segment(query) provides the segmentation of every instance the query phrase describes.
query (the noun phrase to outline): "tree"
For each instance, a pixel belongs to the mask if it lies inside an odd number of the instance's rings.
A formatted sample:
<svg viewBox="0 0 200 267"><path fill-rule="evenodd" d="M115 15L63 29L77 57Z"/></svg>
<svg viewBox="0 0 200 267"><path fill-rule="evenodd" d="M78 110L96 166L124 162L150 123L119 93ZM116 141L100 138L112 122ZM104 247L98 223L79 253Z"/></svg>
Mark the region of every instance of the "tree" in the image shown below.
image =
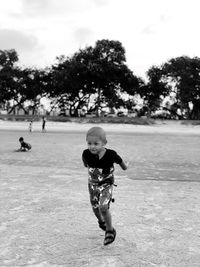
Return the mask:
<svg viewBox="0 0 200 267"><path fill-rule="evenodd" d="M20 106L25 112L26 114L31 108L33 116L35 113L37 108L39 107L41 98L46 95L48 83L48 77L46 71L44 70L30 68L26 68L18 71L18 75L17 86L18 92L17 97L15 97L16 102L16 106ZM24 106L26 102L30 103L27 110Z"/></svg>
<svg viewBox="0 0 200 267"><path fill-rule="evenodd" d="M45 94L47 83L47 77L44 70L39 70L28 68L22 69L15 65L17 64L18 58L17 52L14 50L6 50L4 51L0 50L0 101L5 104L12 100L13 100L13 105L8 105L8 112L10 113L15 110L16 107L19 107L24 110L25 114L29 112L28 111L24 104L29 100L34 114L36 108L39 104L40 97Z"/></svg>
<svg viewBox="0 0 200 267"><path fill-rule="evenodd" d="M17 52L13 49L9 50L0 50L0 66L1 70L3 68L10 68L14 67L14 65L18 60L18 56Z"/></svg>
<svg viewBox="0 0 200 267"><path fill-rule="evenodd" d="M94 98L94 110L99 111L103 104L111 107L115 106L118 107L119 103L123 104L120 93L125 92L134 93L138 85L138 80L128 68L125 64L125 51L120 42L116 41L103 40L97 41L94 47L89 46L84 49L81 49L70 58L66 58L62 57L58 58L58 64L53 66L52 65L51 78L52 87L51 96L59 97L57 100L60 106L68 107L75 110L82 107L88 103L88 101L93 94Z"/></svg>
<svg viewBox="0 0 200 267"><path fill-rule="evenodd" d="M158 67L154 66L153 66L147 71L148 82L146 83L142 81L140 83L139 89L138 91L141 97L143 98L144 102L144 110L147 115L150 115L151 112L155 111L159 108L164 97L168 95L170 90L170 88L167 83L167 82L162 79L162 69Z"/></svg>
<svg viewBox="0 0 200 267"><path fill-rule="evenodd" d="M163 65L162 70L164 76L172 81L174 86L173 92L174 90L175 96L176 105L181 111L182 115L189 119L200 119L200 58L196 57L190 58L186 56L181 57L173 58ZM191 110L190 104L192 104L192 108Z"/></svg>
<svg viewBox="0 0 200 267"><path fill-rule="evenodd" d="M139 84L138 79L127 66L125 63L126 59L125 54L125 50L120 42L118 41L100 40L102 41L97 41L95 46L91 54L90 61L88 62L91 70L91 77L93 78L94 86L96 89L97 95L96 104L96 108L100 110L102 102L109 107L114 108L112 107L119 108L119 106L124 104L122 97L122 93L126 92L134 96Z"/></svg>
<svg viewBox="0 0 200 267"><path fill-rule="evenodd" d="M78 110L89 101L90 95L94 92L87 76L88 74L86 66L77 60L76 55L71 58L66 58L63 56L56 59L58 60L57 64L53 65L50 71L49 76L50 86L49 95L53 100L53 106L58 106L64 113L68 108L71 115L78 115Z"/></svg>
<svg viewBox="0 0 200 267"><path fill-rule="evenodd" d="M17 66L16 68L15 64L18 60L18 56L16 51L14 50L0 50L0 102L4 103L4 104L8 101L14 98L15 94L16 80L17 70Z"/></svg>

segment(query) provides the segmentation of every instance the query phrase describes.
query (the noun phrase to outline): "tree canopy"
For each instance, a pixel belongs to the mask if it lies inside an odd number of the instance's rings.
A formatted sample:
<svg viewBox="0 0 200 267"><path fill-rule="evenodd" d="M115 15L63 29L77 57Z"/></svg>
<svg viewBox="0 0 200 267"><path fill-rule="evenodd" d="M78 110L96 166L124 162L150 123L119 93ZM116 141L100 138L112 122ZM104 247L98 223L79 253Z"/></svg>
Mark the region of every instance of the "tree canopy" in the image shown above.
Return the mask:
<svg viewBox="0 0 200 267"><path fill-rule="evenodd" d="M118 108L121 98L120 93L126 92L133 95L135 92L139 84L138 79L127 66L125 63L125 51L121 43L117 41L101 40L103 41L97 41L94 47L89 46L84 49L81 49L70 58L66 58L62 57L58 58L58 63L52 67L51 74L52 89L50 95L53 97L58 97L57 100L60 104L75 110L82 107L87 104L91 96L94 95L94 105L93 109L97 110L101 108L103 103L109 107L117 106Z"/></svg>
<svg viewBox="0 0 200 267"><path fill-rule="evenodd" d="M147 114L151 116L153 113L161 109L166 110L171 114L171 118L190 119L200 119L200 58L197 57L191 58L187 56L183 56L171 59L159 66L152 66L147 72L147 82L140 78L134 75L133 71L127 66L126 61L125 49L119 41L109 40L103 39L96 42L94 46L89 46L76 52L72 56L68 57L64 55L57 57L56 62L47 69L25 68L19 67L18 62L18 54L14 49L8 50L0 50L0 103L7 107L8 112L12 112L17 107L24 109L25 114L31 109L34 115L34 113L40 105L41 98L45 96L51 99L51 108L58 107L63 114L68 109L71 115L78 116L78 111L84 107L88 110L96 111L98 115L102 108L107 107L111 109L124 107L132 111L135 106L135 97L139 95L143 102L140 114Z"/></svg>
<svg viewBox="0 0 200 267"><path fill-rule="evenodd" d="M38 95L39 96L45 95L47 83L46 75L44 70L40 70L28 68L22 69L16 64L18 60L18 56L16 50L6 50L4 51L0 50L0 102L5 103L7 102L8 108L9 113L13 111L17 106L23 109L26 114L27 110L24 105L25 101L30 101L35 104L32 105L34 110L39 103ZM14 104L11 106L9 103L10 100L13 100Z"/></svg>
<svg viewBox="0 0 200 267"><path fill-rule="evenodd" d="M194 57L196 58L190 58L186 56L181 57L173 58L163 65L162 68L163 75L166 79L170 78L173 83L174 87L173 92L175 93L175 97L177 106L182 112L186 113L186 116L191 119L196 119L200 118L200 58ZM192 110L189 106L190 102L193 105Z"/></svg>
<svg viewBox="0 0 200 267"><path fill-rule="evenodd" d="M164 97L168 96L171 100L171 105L165 106L164 108L174 115L178 116L179 118L196 119L200 118L200 59L196 57L192 58L185 56L173 58L159 67L154 66L149 69L147 73L149 78L149 82L142 88L141 87L141 92L148 104L151 110L155 110L156 108L160 107Z"/></svg>

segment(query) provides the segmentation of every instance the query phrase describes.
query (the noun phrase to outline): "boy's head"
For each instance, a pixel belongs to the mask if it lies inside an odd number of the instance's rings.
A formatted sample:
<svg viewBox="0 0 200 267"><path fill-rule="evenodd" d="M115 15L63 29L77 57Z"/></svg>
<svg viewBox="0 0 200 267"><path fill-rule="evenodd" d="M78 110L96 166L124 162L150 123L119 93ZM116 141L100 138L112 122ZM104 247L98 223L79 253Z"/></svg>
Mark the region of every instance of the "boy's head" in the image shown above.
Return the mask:
<svg viewBox="0 0 200 267"><path fill-rule="evenodd" d="M20 137L19 140L19 142L23 142L24 141L23 137Z"/></svg>
<svg viewBox="0 0 200 267"><path fill-rule="evenodd" d="M88 149L92 152L90 153L96 154L100 153L106 144L107 143L105 131L100 127L91 127L93 128L89 129L86 135L86 140L88 144Z"/></svg>

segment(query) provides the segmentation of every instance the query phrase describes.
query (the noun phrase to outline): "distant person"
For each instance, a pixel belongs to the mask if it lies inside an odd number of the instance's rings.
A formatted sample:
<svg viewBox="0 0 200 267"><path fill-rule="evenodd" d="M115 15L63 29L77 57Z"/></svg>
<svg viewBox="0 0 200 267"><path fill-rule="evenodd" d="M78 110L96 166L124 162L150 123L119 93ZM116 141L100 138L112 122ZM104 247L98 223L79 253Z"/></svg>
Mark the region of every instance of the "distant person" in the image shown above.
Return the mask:
<svg viewBox="0 0 200 267"><path fill-rule="evenodd" d="M29 124L29 132L32 132L33 130L33 120L31 120Z"/></svg>
<svg viewBox="0 0 200 267"><path fill-rule="evenodd" d="M25 142L23 137L20 137L19 140L21 147L17 150L15 151L18 152L26 152L30 150L31 150L32 147L29 143Z"/></svg>
<svg viewBox="0 0 200 267"><path fill-rule="evenodd" d="M43 115L42 120L42 132L46 132L46 127L45 129L46 125L46 119Z"/></svg>
<svg viewBox="0 0 200 267"><path fill-rule="evenodd" d="M112 200L112 194L114 182L114 163L119 164L123 170L127 170L127 166L122 159L114 150L108 149L105 146L107 143L105 131L100 127L92 127L87 133L86 137L86 141L88 145L88 149L85 149L82 154L82 159L85 167L87 167L89 176L88 183L88 187L90 196L90 200L92 207L94 213L98 220L99 226L105 233L104 245L108 245L114 241L116 236L116 231L112 224L111 214L109 209L110 207L110 203Z"/></svg>

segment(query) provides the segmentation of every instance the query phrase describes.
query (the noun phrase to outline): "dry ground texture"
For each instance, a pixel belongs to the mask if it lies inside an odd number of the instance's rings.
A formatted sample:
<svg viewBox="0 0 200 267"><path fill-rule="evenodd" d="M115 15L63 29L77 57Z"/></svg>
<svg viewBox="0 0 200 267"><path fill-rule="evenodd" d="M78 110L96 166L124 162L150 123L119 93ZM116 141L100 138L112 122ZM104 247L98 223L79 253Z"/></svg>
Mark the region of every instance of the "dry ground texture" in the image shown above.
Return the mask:
<svg viewBox="0 0 200 267"><path fill-rule="evenodd" d="M82 150L86 147L85 138L85 132L91 125L51 124L47 124L47 133L41 133L39 124L35 126L34 133L28 133L26 123L0 123L0 266L18 266L53 267L58 266L121 267L168 266L195 267L200 266L200 133L200 127L192 128L188 126L183 127L149 126L144 127L115 125L103 125L108 133L108 146L118 151L121 156L130 163L128 171L124 172L117 165L115 172L117 186L114 190L115 203L111 205L114 225L117 231L117 236L115 242L107 247L103 246L104 233L98 227L97 222L91 211L87 188L87 170L82 166L81 157ZM20 146L18 140L21 135L33 145L32 151L25 153L12 152Z"/></svg>

